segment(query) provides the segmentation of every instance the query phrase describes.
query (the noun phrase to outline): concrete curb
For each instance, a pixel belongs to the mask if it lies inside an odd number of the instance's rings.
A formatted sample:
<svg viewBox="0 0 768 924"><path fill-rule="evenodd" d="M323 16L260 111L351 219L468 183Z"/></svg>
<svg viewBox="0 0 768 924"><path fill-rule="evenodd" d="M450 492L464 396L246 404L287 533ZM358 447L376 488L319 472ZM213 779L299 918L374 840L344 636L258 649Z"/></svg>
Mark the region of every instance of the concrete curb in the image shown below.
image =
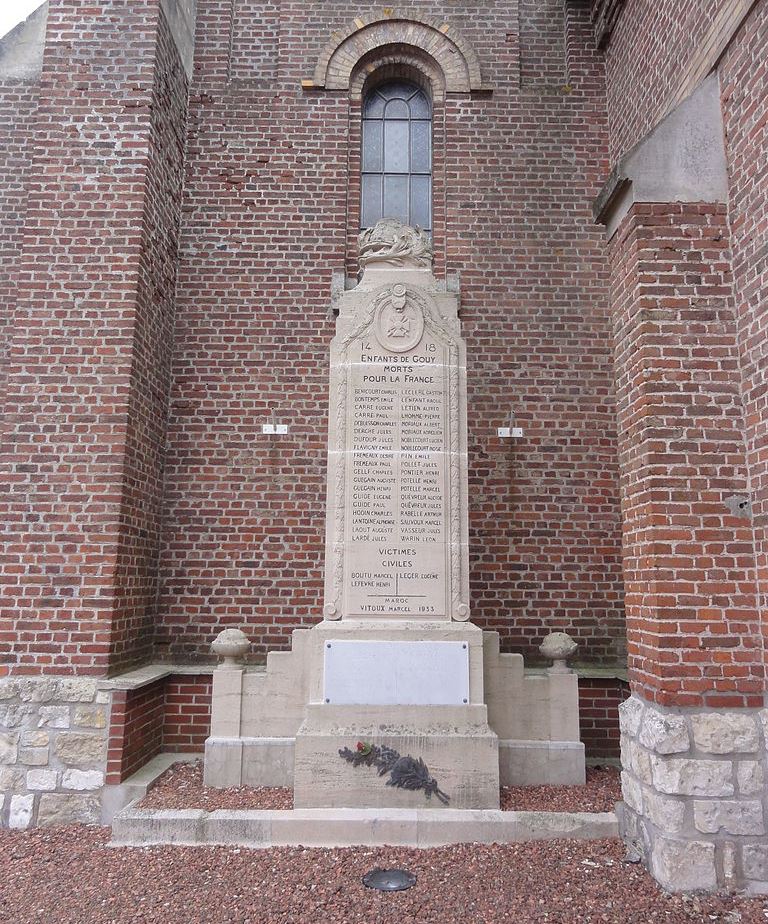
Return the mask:
<svg viewBox="0 0 768 924"><path fill-rule="evenodd" d="M528 841L562 839L594 840L618 837L618 821L615 813L504 812L496 810L406 809L304 809L284 811L252 810L222 810L210 812L199 810L139 809L135 800L113 818L111 846L183 845L194 846L215 846L219 845L264 848L284 846L335 847L360 846L385 846L433 847L461 843L516 843Z"/></svg>
<svg viewBox="0 0 768 924"><path fill-rule="evenodd" d="M101 823L109 826L118 812L125 807L137 803L144 798L152 785L170 766L182 762L187 763L200 760L202 755L198 753L162 753L157 755L131 776L120 784L103 786L102 793Z"/></svg>

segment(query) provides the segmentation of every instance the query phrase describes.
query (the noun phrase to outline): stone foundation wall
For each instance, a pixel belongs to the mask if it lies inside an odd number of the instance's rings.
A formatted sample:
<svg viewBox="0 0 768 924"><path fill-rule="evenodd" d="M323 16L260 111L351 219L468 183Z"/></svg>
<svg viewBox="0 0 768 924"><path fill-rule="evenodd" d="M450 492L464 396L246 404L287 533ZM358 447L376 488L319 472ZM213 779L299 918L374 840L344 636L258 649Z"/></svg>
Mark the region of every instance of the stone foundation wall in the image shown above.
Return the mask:
<svg viewBox="0 0 768 924"><path fill-rule="evenodd" d="M110 692L98 690L96 678L36 677L0 678L0 827L18 828L74 822L98 823L100 819L101 791L105 777Z"/></svg>
<svg viewBox="0 0 768 924"><path fill-rule="evenodd" d="M634 694L619 707L622 739L623 834L630 848L637 851L660 884L670 891L738 889L762 893L768 892L768 842L766 838L768 709L728 711L667 708L645 702Z"/></svg>

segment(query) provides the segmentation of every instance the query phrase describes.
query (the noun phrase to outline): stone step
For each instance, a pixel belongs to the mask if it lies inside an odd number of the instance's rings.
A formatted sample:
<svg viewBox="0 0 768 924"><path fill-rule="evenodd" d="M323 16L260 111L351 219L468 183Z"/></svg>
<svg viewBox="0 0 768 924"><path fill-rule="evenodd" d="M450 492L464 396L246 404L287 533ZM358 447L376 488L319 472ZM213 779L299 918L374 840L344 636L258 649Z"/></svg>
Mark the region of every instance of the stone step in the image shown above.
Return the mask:
<svg viewBox="0 0 768 924"><path fill-rule="evenodd" d="M618 821L615 813L523 812L488 810L418 809L350 809L334 808L291 810L198 810L140 809L134 801L113 818L111 846L139 846L173 844L197 846L225 845L258 848L285 846L331 847L363 846L391 846L432 847L463 843L512 843L539 840L567 839L590 840L618 837Z"/></svg>

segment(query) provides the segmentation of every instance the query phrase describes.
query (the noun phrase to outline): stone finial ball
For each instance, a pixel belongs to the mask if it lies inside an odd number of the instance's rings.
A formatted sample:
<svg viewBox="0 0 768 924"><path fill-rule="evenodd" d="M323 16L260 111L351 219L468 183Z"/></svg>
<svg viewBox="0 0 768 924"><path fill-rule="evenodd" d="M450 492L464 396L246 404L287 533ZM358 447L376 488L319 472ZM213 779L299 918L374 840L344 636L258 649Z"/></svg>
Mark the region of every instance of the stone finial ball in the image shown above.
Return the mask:
<svg viewBox="0 0 768 924"><path fill-rule="evenodd" d="M212 652L222 658L224 664L237 664L248 652L251 644L247 636L240 629L229 628L220 632L211 645Z"/></svg>
<svg viewBox="0 0 768 924"><path fill-rule="evenodd" d="M553 632L547 636L539 647L539 650L543 657L555 661L563 661L572 656L578 648L578 645L571 636L563 632Z"/></svg>

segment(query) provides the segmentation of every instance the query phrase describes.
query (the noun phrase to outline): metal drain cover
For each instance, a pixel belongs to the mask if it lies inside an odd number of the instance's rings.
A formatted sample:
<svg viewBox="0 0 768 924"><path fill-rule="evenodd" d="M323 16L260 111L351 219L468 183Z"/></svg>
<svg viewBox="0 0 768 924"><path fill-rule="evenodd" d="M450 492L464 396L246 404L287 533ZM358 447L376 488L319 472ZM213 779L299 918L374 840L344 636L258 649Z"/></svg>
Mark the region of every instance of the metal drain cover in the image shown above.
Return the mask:
<svg viewBox="0 0 768 924"><path fill-rule="evenodd" d="M415 885L417 880L415 875L404 870L396 869L386 869L376 868L365 874L361 880L366 887L382 891L400 891L408 889Z"/></svg>

